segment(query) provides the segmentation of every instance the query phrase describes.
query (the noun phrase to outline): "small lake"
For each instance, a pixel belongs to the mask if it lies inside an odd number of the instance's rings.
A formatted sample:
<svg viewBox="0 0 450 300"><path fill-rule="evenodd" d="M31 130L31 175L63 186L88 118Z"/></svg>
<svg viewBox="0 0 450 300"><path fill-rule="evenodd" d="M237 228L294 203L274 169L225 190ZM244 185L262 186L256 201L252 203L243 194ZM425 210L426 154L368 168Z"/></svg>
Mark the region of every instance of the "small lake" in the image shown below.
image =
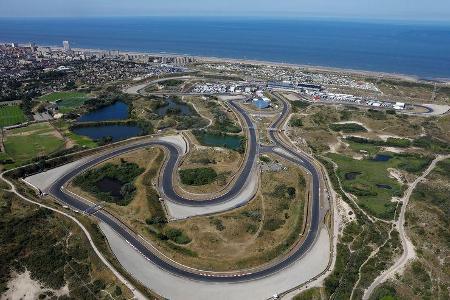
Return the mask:
<svg viewBox="0 0 450 300"><path fill-rule="evenodd" d="M382 154L378 154L372 159L373 161L384 162L389 161L392 157L393 156Z"/></svg>
<svg viewBox="0 0 450 300"><path fill-rule="evenodd" d="M105 177L100 180L96 182L96 185L99 190L104 193L109 193L112 197L120 199L122 198L121 189L123 185L119 180L113 178L107 177Z"/></svg>
<svg viewBox="0 0 450 300"><path fill-rule="evenodd" d="M117 141L122 140L141 135L143 130L138 126L126 125L105 125L103 126L94 126L74 128L72 131L76 134L89 137L93 140L99 140L105 137L111 137L114 142Z"/></svg>
<svg viewBox="0 0 450 300"><path fill-rule="evenodd" d="M346 180L354 180L358 177L356 176L363 174L360 172L349 172L344 175Z"/></svg>
<svg viewBox="0 0 450 300"><path fill-rule="evenodd" d="M234 150L238 150L240 148L241 144L242 137L241 136L237 136L221 134L209 133L205 132L205 133L196 134L195 136L202 145L214 147L222 147Z"/></svg>
<svg viewBox="0 0 450 300"><path fill-rule="evenodd" d="M391 190L393 188L389 185L385 184L376 184L376 185L378 188Z"/></svg>
<svg viewBox="0 0 450 300"><path fill-rule="evenodd" d="M165 105L157 109L156 108L156 113L160 116L164 116L168 114L172 114L189 116L193 114L192 113L190 106L186 104L181 102L177 102L174 100L170 98L166 99L165 100Z"/></svg>
<svg viewBox="0 0 450 300"><path fill-rule="evenodd" d="M128 105L123 102L118 101L113 104L109 105L87 113L78 118L76 122L95 122L115 120L123 120L128 119Z"/></svg>

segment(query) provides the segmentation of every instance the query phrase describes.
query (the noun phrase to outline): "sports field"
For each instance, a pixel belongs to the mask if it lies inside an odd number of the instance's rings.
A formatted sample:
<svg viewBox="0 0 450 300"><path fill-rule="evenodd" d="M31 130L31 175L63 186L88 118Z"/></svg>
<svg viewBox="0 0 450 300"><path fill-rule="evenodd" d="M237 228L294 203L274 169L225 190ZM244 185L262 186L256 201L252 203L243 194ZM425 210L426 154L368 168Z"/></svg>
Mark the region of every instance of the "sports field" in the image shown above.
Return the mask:
<svg viewBox="0 0 450 300"><path fill-rule="evenodd" d="M86 93L80 92L53 92L55 93L48 94L41 97L40 100L45 101L53 102L57 101L59 108L62 113L70 112L70 111L83 105L85 101L89 98Z"/></svg>
<svg viewBox="0 0 450 300"><path fill-rule="evenodd" d="M46 155L64 148L64 141L53 128L47 123L40 123L38 124L33 124L23 128L14 129L9 131L4 141L5 150L6 150L5 156L9 157L14 161L14 165L19 165L36 157Z"/></svg>
<svg viewBox="0 0 450 300"><path fill-rule="evenodd" d="M0 106L0 127L3 127L17 124L25 122L27 120L23 112L19 106L17 105L14 105L10 106Z"/></svg>

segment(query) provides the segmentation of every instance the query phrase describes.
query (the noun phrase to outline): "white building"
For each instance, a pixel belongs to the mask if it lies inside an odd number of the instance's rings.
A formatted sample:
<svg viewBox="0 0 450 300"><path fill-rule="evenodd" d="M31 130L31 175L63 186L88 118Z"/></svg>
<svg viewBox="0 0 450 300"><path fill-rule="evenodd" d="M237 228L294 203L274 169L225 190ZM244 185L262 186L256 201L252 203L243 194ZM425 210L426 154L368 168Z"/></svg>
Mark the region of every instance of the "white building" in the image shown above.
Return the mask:
<svg viewBox="0 0 450 300"><path fill-rule="evenodd" d="M63 41L63 47L64 51L69 51L71 50L69 41Z"/></svg>

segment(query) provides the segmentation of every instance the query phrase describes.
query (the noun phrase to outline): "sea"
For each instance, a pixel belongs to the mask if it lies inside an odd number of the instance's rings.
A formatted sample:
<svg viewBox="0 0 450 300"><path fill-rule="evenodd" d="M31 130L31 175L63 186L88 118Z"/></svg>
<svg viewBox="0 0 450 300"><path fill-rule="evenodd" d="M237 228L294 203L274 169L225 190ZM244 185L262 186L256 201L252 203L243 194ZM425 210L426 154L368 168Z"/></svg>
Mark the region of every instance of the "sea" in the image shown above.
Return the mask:
<svg viewBox="0 0 450 300"><path fill-rule="evenodd" d="M69 40L72 47L157 53L170 53L188 55L243 59L371 71L410 75L423 79L450 79L450 23L424 23L381 21L369 21L314 19L283 19L204 17L121 17L114 18L0 18L0 42L35 43L39 45L61 46L63 40Z"/></svg>

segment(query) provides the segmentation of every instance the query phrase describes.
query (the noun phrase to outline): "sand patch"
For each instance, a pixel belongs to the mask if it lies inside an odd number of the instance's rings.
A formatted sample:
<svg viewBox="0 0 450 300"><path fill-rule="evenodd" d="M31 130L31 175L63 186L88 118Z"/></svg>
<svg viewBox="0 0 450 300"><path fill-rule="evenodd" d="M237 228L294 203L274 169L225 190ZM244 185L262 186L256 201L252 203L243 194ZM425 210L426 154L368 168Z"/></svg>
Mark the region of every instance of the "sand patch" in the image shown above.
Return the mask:
<svg viewBox="0 0 450 300"><path fill-rule="evenodd" d="M23 273L19 274L17 273L13 274L13 278L8 282L8 290L1 296L0 300L15 300L13 299L31 300L38 299L40 295L49 292L53 295L58 296L69 295L69 290L67 285L58 290L48 289L44 287L37 281L32 279L29 271L27 270Z"/></svg>

